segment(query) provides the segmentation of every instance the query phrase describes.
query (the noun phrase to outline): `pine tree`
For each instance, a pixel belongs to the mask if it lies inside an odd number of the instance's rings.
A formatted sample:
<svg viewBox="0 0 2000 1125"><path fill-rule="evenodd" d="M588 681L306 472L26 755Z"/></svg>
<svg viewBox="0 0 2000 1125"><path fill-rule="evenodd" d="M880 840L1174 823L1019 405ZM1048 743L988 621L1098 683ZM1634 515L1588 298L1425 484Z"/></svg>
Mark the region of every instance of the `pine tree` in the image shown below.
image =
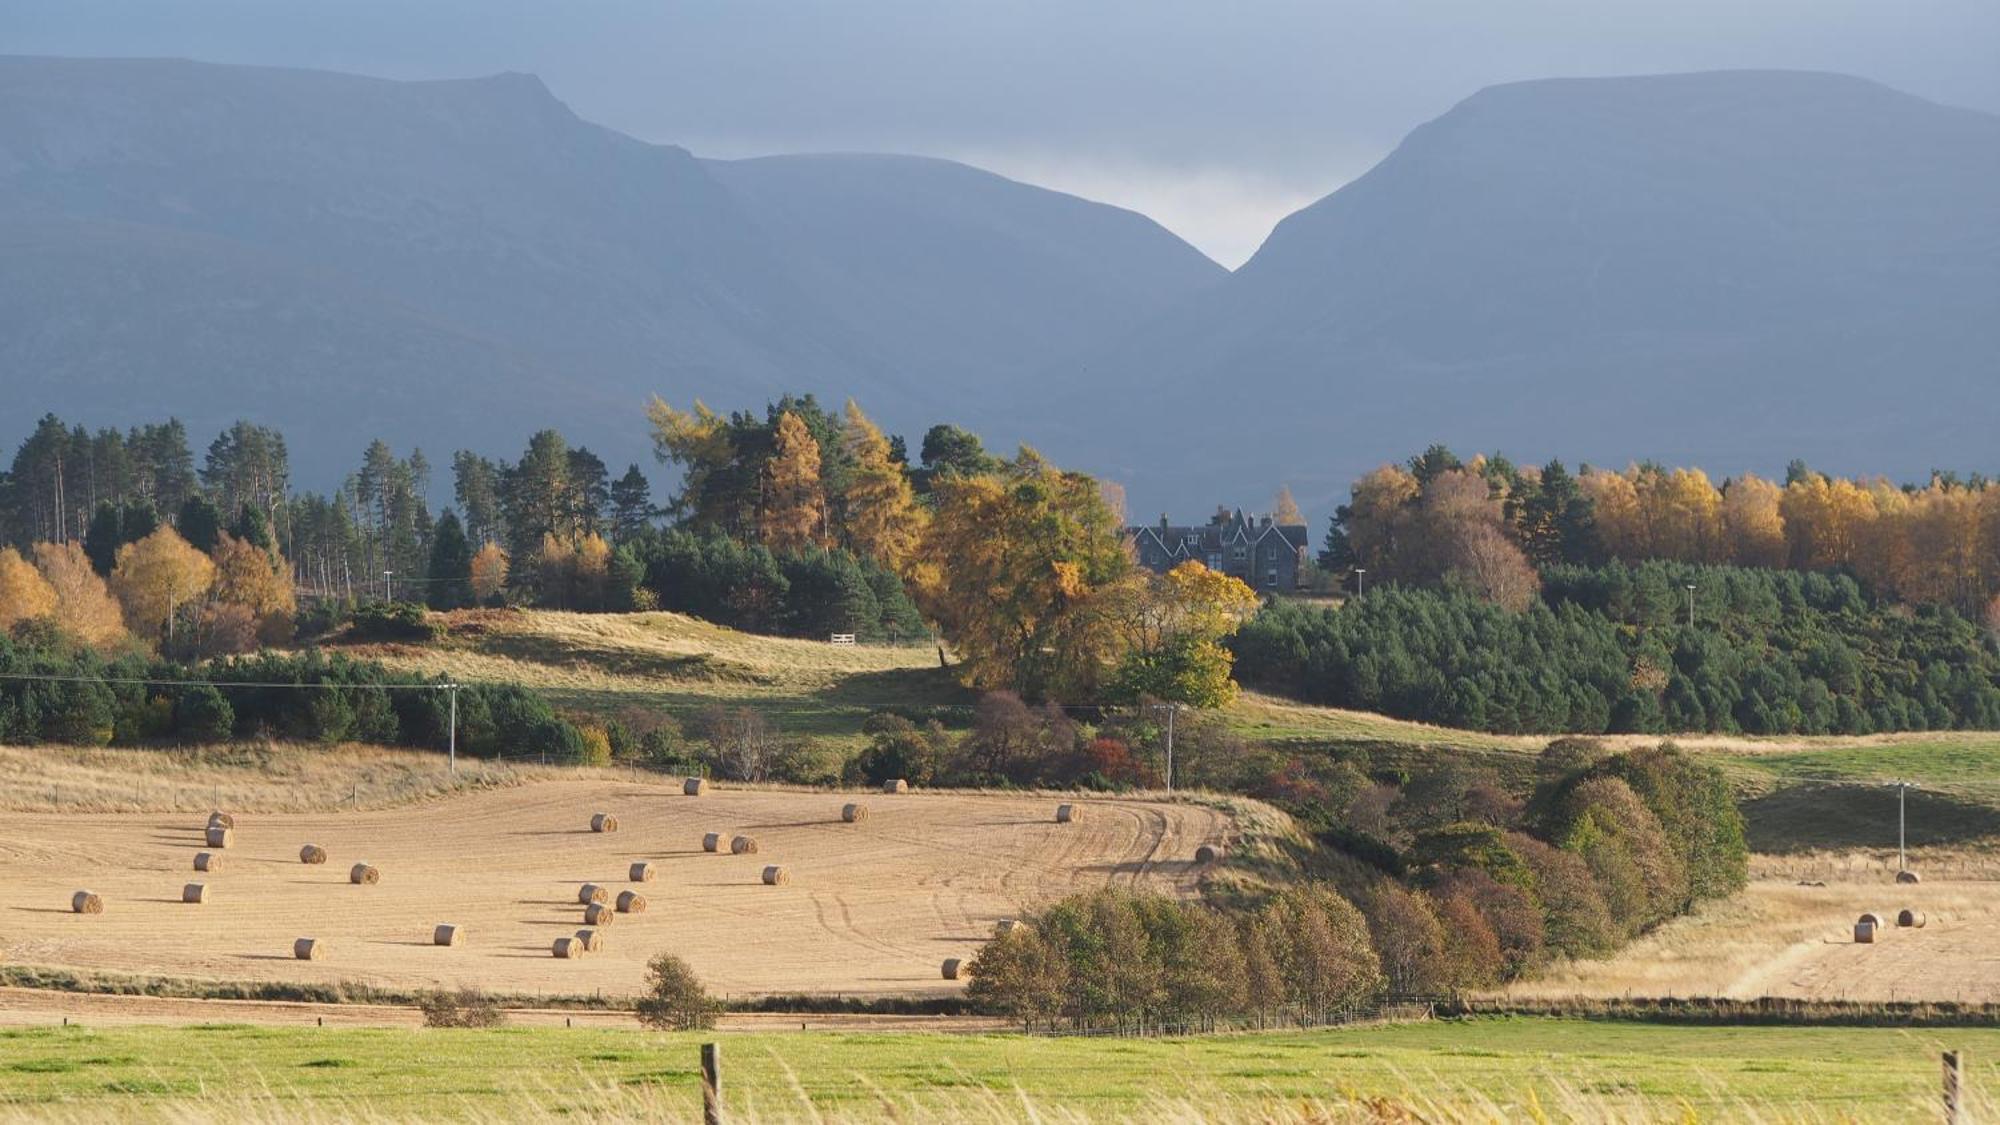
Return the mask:
<svg viewBox="0 0 2000 1125"><path fill-rule="evenodd" d="M175 525L180 538L204 553L214 548L223 529L221 512L204 495L196 494L189 497L181 506Z"/></svg>
<svg viewBox="0 0 2000 1125"><path fill-rule="evenodd" d="M426 599L431 608L442 610L454 609L470 604L473 598L472 581L473 553L457 513L448 507L434 528L427 575Z"/></svg>
<svg viewBox="0 0 2000 1125"><path fill-rule="evenodd" d="M650 526L654 514L651 500L649 483L636 464L632 464L621 478L611 484L609 490L610 512L610 530L613 538L620 543L630 540Z"/></svg>
<svg viewBox="0 0 2000 1125"><path fill-rule="evenodd" d="M508 540L502 504L502 481L500 468L490 460L469 451L460 450L453 458L454 492L463 514L464 531L470 541L483 545Z"/></svg>

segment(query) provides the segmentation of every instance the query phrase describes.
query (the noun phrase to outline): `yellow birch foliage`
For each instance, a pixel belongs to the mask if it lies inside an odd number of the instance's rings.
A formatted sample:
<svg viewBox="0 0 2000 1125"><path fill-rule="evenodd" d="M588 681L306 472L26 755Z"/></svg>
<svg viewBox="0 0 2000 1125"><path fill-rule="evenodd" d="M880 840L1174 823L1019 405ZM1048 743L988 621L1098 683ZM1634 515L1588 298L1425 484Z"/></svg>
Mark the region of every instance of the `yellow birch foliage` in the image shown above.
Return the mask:
<svg viewBox="0 0 2000 1125"><path fill-rule="evenodd" d="M1781 490L1776 484L1753 475L1746 475L1729 482L1723 492L1721 515L1730 561L1742 566L1776 568L1784 565L1786 554L1783 518L1780 513Z"/></svg>
<svg viewBox="0 0 2000 1125"><path fill-rule="evenodd" d="M56 595L55 621L59 630L89 647L100 650L114 648L126 641L127 634L121 610L104 580L94 569L79 543L73 541L64 544L38 543L34 549L36 565Z"/></svg>
<svg viewBox="0 0 2000 1125"><path fill-rule="evenodd" d="M820 478L820 454L818 444L800 418L788 410L781 415L775 429L773 452L763 471L763 493L758 522L760 539L773 551L795 550L823 544L825 500Z"/></svg>
<svg viewBox="0 0 2000 1125"><path fill-rule="evenodd" d="M1275 498L1272 515L1273 523L1280 526L1303 525L1305 520L1288 486L1281 486Z"/></svg>
<svg viewBox="0 0 2000 1125"><path fill-rule="evenodd" d="M595 610L602 608L607 582L611 548L601 536L593 534L574 539L560 538L552 534L545 534L536 561L536 570L543 604L564 609Z"/></svg>
<svg viewBox="0 0 2000 1125"><path fill-rule="evenodd" d="M5 632L20 622L51 616L57 608L57 593L37 569L12 548L0 548L0 632Z"/></svg>
<svg viewBox="0 0 2000 1125"><path fill-rule="evenodd" d="M495 543L487 543L471 559L469 576L474 596L482 603L498 596L505 589L509 573L510 561L506 551Z"/></svg>
<svg viewBox="0 0 2000 1125"><path fill-rule="evenodd" d="M899 573L903 572L921 540L925 512L916 502L914 492L902 468L891 459L889 443L880 430L850 399L845 406L844 442L855 462L844 498L846 536L853 550Z"/></svg>
<svg viewBox="0 0 2000 1125"><path fill-rule="evenodd" d="M119 548L110 584L123 608L126 620L133 631L149 641L156 641L166 634L169 615L176 607L201 598L208 591L216 570L212 559L188 543L171 527L162 526L147 537Z"/></svg>
<svg viewBox="0 0 2000 1125"><path fill-rule="evenodd" d="M1855 482L1809 475L1788 485L1781 501L1790 566L1800 569L1834 569L1854 562L1864 528L1874 518L1875 510L1871 496Z"/></svg>
<svg viewBox="0 0 2000 1125"><path fill-rule="evenodd" d="M1579 484L1592 501L1592 508L1600 543L1607 554L1620 559L1646 558L1648 536L1634 481L1627 475L1603 470L1594 470L1579 476Z"/></svg>

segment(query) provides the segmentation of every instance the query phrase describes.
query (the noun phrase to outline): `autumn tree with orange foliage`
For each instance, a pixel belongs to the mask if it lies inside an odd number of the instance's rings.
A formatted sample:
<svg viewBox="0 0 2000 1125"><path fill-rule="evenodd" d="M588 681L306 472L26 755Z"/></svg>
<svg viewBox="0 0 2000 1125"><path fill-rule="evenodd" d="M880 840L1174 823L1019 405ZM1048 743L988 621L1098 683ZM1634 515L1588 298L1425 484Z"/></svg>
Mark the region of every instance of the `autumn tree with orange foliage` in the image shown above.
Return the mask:
<svg viewBox="0 0 2000 1125"><path fill-rule="evenodd" d="M537 564L542 604L557 609L592 611L604 609L612 549L602 537L592 534L571 539L546 534L538 553Z"/></svg>
<svg viewBox="0 0 2000 1125"><path fill-rule="evenodd" d="M36 566L57 596L54 618L58 630L90 648L103 651L118 647L128 639L122 612L105 581L96 571L81 544L73 540L65 544L39 543L34 548Z"/></svg>
<svg viewBox="0 0 2000 1125"><path fill-rule="evenodd" d="M480 603L487 603L500 596L506 587L509 572L510 562L507 552L496 543L488 542L474 555L470 565L470 581L474 596Z"/></svg>
<svg viewBox="0 0 2000 1125"><path fill-rule="evenodd" d="M296 599L289 569L282 560L246 541L223 532L211 556L215 563L215 574L210 596L218 603L240 606L247 612L255 639L267 645L283 644L292 638Z"/></svg>
<svg viewBox="0 0 2000 1125"><path fill-rule="evenodd" d="M1026 447L996 473L942 476L934 485L935 513L917 558L936 579L919 585L920 602L958 652L963 679L977 689L1011 689L1029 697L1065 700L1091 699L1124 650L1122 628L1144 587L1119 524L1092 477L1055 468Z"/></svg>
<svg viewBox="0 0 2000 1125"><path fill-rule="evenodd" d="M774 552L826 545L826 496L820 480L821 458L818 444L796 413L782 413L775 428L773 452L763 468L762 493L758 514L758 538Z"/></svg>
<svg viewBox="0 0 2000 1125"><path fill-rule="evenodd" d="M904 572L922 537L926 513L916 502L914 491L904 470L892 459L889 442L880 430L851 399L846 403L844 440L855 465L842 499L846 542L857 552L896 572Z"/></svg>
<svg viewBox="0 0 2000 1125"><path fill-rule="evenodd" d="M0 548L0 634L20 623L52 616L57 608L57 593L37 569L12 548Z"/></svg>

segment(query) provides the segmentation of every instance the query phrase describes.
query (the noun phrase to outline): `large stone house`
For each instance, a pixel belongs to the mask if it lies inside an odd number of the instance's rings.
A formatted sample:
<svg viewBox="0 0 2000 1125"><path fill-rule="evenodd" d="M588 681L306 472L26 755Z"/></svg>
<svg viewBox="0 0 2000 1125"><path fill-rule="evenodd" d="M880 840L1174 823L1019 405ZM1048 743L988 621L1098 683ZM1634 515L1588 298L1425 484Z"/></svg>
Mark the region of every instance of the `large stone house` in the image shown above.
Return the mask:
<svg viewBox="0 0 2000 1125"><path fill-rule="evenodd" d="M1290 591L1298 587L1309 544L1308 528L1302 524L1277 525L1269 516L1247 516L1241 511L1220 507L1205 526L1172 526L1163 514L1159 524L1127 528L1140 564L1161 574L1188 560L1199 561L1210 569L1237 577L1259 591Z"/></svg>

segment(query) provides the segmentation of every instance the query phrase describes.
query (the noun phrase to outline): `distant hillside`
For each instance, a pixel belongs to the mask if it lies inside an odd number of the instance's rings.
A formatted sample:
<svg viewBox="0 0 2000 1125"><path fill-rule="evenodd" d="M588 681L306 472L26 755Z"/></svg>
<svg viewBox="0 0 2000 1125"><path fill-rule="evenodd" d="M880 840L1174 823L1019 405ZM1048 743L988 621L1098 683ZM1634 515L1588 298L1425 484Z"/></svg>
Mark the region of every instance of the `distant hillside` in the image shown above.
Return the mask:
<svg viewBox="0 0 2000 1125"><path fill-rule="evenodd" d="M302 485L329 486L374 435L443 457L458 446L511 455L533 428L555 424L614 464L648 456L639 409L648 393L739 409L791 388L858 397L894 431L952 420L1126 482L1135 516L1262 502L1281 481L1322 515L1361 470L1435 441L1538 461L1554 453L1620 464L1632 457L1772 473L1795 455L1826 469L1920 475L1933 466L1989 470L2000 322L2000 117L1938 106L1853 77L1758 71L1530 82L1483 90L1425 126L1364 177L1282 222L1256 257L1232 276L1144 217L936 160L855 155L707 161L584 123L527 75L424 83L182 62L0 58L0 383L9 393L0 444L16 442L45 409L99 425L181 414L200 442L239 415L286 429Z"/></svg>
<svg viewBox="0 0 2000 1125"><path fill-rule="evenodd" d="M46 409L101 425L179 413L201 441L238 415L280 425L292 439L297 480L324 488L376 434L441 455L460 445L511 454L533 428L555 424L616 462L646 456L641 408L649 392L735 407L793 388L859 397L893 425L911 428L963 414L983 391L1041 370L1100 326L1127 326L1166 301L1222 278L1223 271L1148 219L942 162L849 157L705 164L678 148L643 143L579 120L531 76L420 83L175 61L0 58L0 375L23 415L0 438L11 443Z"/></svg>
<svg viewBox="0 0 2000 1125"><path fill-rule="evenodd" d="M1728 471L1778 469L1794 455L1824 467L1921 474L1933 465L1991 469L2000 293L2000 118L1926 102L1858 79L1813 73L1732 72L1652 77L1528 82L1483 90L1417 131L1369 174L1280 223L1263 248L1219 291L1179 308L1083 365L1078 413L1119 403L1150 438L1118 451L1120 475L1149 480L1144 496L1262 495L1282 477L1312 506L1326 507L1361 470L1434 440L1539 459L1558 452L1602 459L1653 457ZM1190 441L1189 423L1220 407L1240 440Z"/></svg>

